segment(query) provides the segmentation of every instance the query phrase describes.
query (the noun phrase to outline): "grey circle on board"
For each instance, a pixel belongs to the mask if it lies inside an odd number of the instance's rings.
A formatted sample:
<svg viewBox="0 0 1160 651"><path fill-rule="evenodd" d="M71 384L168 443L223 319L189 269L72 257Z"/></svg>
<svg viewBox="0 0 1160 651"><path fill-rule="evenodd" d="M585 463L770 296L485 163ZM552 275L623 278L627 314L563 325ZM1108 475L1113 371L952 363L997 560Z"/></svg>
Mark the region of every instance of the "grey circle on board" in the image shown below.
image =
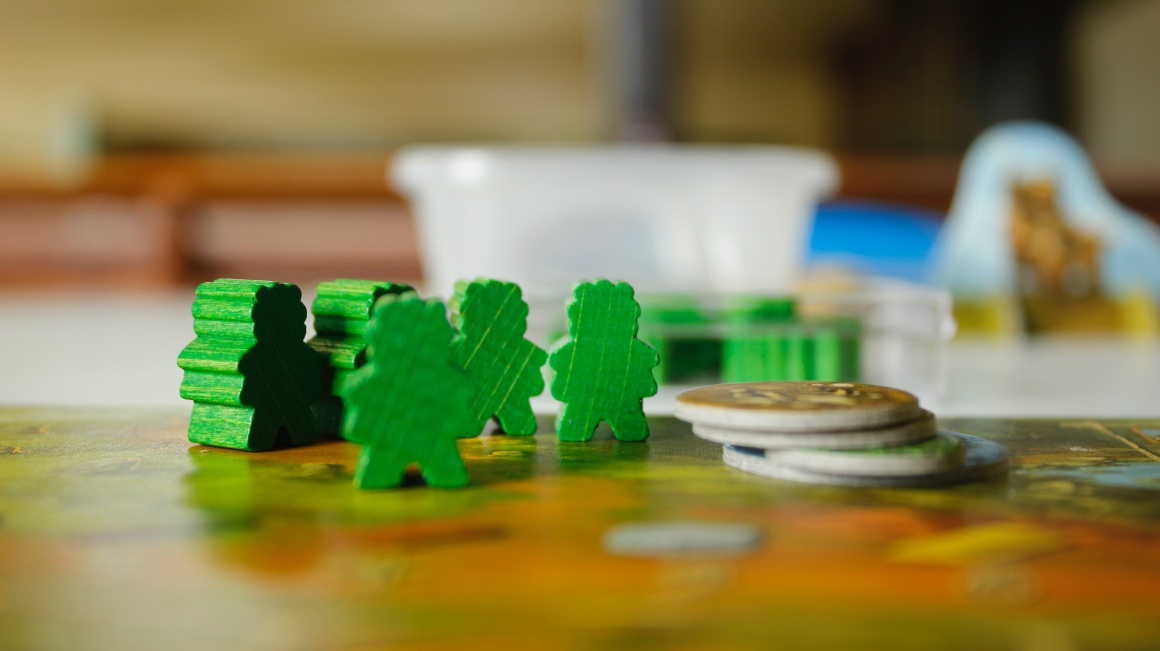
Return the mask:
<svg viewBox="0 0 1160 651"><path fill-rule="evenodd" d="M723 555L747 553L759 547L764 539L763 528L752 524L697 521L664 521L660 522L633 522L612 527L604 534L602 542L604 549L611 554L623 556Z"/></svg>

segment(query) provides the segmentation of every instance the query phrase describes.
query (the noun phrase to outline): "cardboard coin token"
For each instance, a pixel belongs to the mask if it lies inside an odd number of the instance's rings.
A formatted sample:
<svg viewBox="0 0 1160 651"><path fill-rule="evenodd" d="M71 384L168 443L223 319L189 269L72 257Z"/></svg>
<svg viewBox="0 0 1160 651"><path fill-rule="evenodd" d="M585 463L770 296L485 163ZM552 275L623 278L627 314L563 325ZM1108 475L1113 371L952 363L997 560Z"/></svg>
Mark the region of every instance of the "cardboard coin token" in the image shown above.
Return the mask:
<svg viewBox="0 0 1160 651"><path fill-rule="evenodd" d="M677 397L675 416L692 424L724 429L781 432L822 432L879 428L916 419L921 411L916 396L897 389L860 383L816 382L762 382L713 385L685 391Z"/></svg>
<svg viewBox="0 0 1160 651"><path fill-rule="evenodd" d="M765 455L768 460L793 468L811 472L863 476L885 476L889 477L932 474L952 470L962 466L965 458L965 445L958 437L940 433L934 438L914 444L892 447L846 450L804 449L770 450Z"/></svg>
<svg viewBox="0 0 1160 651"><path fill-rule="evenodd" d="M693 433L706 440L726 445L766 449L806 448L813 449L848 450L908 445L934 439L938 433L935 415L921 409L919 417L906 423L864 430L793 432L765 432L724 428L698 424L693 425Z"/></svg>
<svg viewBox="0 0 1160 651"><path fill-rule="evenodd" d="M1003 474L1007 469L1007 451L1000 445L986 439L943 430L939 433L960 439L965 449L965 456L961 465L950 469L919 475L900 475L896 476L841 474L811 471L779 463L769 458L760 450L728 446L724 448L723 458L726 465L750 473L790 481L838 486L892 488L941 486L986 479Z"/></svg>

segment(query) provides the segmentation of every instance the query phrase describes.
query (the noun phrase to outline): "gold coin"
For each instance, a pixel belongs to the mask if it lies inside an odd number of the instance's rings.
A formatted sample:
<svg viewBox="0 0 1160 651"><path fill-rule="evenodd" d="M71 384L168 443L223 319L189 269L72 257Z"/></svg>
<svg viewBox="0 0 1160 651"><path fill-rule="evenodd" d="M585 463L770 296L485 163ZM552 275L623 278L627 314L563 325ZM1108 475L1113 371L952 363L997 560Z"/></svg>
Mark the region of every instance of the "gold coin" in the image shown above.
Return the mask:
<svg viewBox="0 0 1160 651"><path fill-rule="evenodd" d="M918 400L913 394L897 389L868 384L844 382L757 382L714 385L686 391L677 397L676 417L693 423L726 427L778 431L794 430L811 431L830 429L860 429L884 426L916 418L920 415Z"/></svg>

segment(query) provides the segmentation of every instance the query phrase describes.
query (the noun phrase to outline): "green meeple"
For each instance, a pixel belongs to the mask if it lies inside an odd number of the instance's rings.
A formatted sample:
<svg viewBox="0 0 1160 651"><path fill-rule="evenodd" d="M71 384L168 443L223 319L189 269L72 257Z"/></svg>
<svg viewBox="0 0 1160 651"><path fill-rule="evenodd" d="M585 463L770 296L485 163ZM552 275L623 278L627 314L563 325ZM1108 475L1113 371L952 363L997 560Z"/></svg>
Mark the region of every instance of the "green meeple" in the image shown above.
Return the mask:
<svg viewBox="0 0 1160 651"><path fill-rule="evenodd" d="M450 306L453 311L453 320L460 330L453 344L455 362L474 377L480 389L471 405L474 422L464 436L477 436L489 418L496 417L503 432L516 435L530 435L536 432L536 422L528 399L543 392L544 384L541 368L547 359L547 353L524 337L527 327L528 307L517 284L495 280L478 279L471 282L457 282Z"/></svg>
<svg viewBox="0 0 1160 651"><path fill-rule="evenodd" d="M346 408L343 426L343 437L363 445L355 475L355 484L361 488L387 488L400 485L408 464L416 463L428 485L441 488L465 487L469 477L457 450L456 437L469 429L474 421L470 408L477 389L471 376L453 362L451 344L453 333L444 305L436 299L422 300L413 293L383 296L376 302L365 336L368 345L365 365L353 372L341 389Z"/></svg>
<svg viewBox="0 0 1160 651"><path fill-rule="evenodd" d="M196 338L178 356L178 366L185 371L180 393L183 398L195 401L188 434L190 442L253 451L264 451L279 445L299 446L312 443L318 438L311 408L321 395L319 375L321 359L304 341L306 309L301 300L301 292L296 285L266 281L221 279L199 285L192 308Z"/></svg>
<svg viewBox="0 0 1160 651"><path fill-rule="evenodd" d="M557 420L557 436L564 441L588 441L601 420L608 422L616 438L623 441L638 441L647 438L649 432L642 406L642 398L655 395L657 388L652 369L660 362L657 351L637 337L640 308L634 297L634 289L628 284L598 280L577 285L567 309L569 337L549 355L549 363L555 374L551 386L552 396L565 403Z"/></svg>

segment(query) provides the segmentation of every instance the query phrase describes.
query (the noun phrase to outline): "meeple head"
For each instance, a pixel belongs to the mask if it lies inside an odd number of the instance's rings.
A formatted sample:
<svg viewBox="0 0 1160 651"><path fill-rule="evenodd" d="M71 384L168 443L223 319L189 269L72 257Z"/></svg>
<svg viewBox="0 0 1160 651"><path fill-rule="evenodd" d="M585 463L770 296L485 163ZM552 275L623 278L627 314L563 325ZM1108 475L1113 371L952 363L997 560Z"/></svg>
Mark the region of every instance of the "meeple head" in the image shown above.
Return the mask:
<svg viewBox="0 0 1160 651"><path fill-rule="evenodd" d="M251 313L254 325L254 335L258 341L268 340L272 338L301 342L306 334L306 324L307 310L301 299L301 291L296 285L285 283L274 283L258 287L255 296L255 302Z"/></svg>
<svg viewBox="0 0 1160 651"><path fill-rule="evenodd" d="M421 299L414 291L401 294L386 294L375 303L366 335L368 346L367 354L370 359L383 359L387 358L423 360L432 364L450 359L450 342L454 332L447 318L445 305L437 299Z"/></svg>
<svg viewBox="0 0 1160 651"><path fill-rule="evenodd" d="M573 340L577 337L580 329L587 331L595 330L605 335L620 335L631 338L637 334L640 308L634 297L634 289L626 282L614 283L603 279L590 282L582 282L574 287L572 301L568 304L569 332Z"/></svg>
<svg viewBox="0 0 1160 651"><path fill-rule="evenodd" d="M514 283L486 278L478 278L470 282L460 281L455 284L453 296L449 302L452 312L452 322L455 327L461 329L479 326L489 327L503 311L514 322L525 322L529 312L527 304L523 301L521 288ZM464 322L464 311L469 311L472 315Z"/></svg>

